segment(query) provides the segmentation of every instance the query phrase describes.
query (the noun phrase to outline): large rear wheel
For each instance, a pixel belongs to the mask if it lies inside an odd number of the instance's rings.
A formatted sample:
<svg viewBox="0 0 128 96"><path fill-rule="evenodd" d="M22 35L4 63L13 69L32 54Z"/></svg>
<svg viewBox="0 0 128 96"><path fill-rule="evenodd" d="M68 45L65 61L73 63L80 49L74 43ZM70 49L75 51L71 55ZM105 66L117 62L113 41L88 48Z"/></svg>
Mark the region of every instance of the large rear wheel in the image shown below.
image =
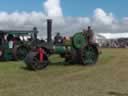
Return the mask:
<svg viewBox="0 0 128 96"><path fill-rule="evenodd" d="M98 60L98 56L99 56L97 47L95 45L89 44L91 45L84 46L81 50L81 60L83 65L92 64L96 64L97 60Z"/></svg>

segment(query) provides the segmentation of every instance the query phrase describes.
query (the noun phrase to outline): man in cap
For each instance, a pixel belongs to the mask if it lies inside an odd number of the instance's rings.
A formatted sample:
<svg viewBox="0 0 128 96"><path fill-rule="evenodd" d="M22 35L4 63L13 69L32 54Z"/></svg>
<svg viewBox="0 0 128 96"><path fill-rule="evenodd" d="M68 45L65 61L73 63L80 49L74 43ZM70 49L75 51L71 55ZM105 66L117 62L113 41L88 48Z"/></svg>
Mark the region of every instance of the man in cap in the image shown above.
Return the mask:
<svg viewBox="0 0 128 96"><path fill-rule="evenodd" d="M62 44L63 42L63 38L60 34L59 32L58 32L55 37L54 40L54 44Z"/></svg>

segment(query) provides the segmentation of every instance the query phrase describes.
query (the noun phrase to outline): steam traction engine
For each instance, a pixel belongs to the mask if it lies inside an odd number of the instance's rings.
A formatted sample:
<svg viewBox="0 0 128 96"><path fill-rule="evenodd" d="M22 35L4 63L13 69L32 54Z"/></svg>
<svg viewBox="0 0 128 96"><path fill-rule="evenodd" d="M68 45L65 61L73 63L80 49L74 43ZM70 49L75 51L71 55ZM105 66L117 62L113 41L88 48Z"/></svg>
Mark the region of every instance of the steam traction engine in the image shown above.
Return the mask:
<svg viewBox="0 0 128 96"><path fill-rule="evenodd" d="M95 64L97 62L99 54L98 49L96 45L97 44L92 44L88 43L88 41L87 36L82 33L84 32L79 32L73 35L70 39L71 40L63 40L65 41L61 44L53 44L52 42L51 35L52 37L51 31L52 33L52 20L48 19L50 20L47 20L47 42L42 43L37 45L33 47L27 55L24 61L27 67L28 68L34 70L39 70L47 67L49 62L48 57L50 55L54 54L58 54L62 57L66 59L64 60L69 63L78 64L86 65L89 64Z"/></svg>

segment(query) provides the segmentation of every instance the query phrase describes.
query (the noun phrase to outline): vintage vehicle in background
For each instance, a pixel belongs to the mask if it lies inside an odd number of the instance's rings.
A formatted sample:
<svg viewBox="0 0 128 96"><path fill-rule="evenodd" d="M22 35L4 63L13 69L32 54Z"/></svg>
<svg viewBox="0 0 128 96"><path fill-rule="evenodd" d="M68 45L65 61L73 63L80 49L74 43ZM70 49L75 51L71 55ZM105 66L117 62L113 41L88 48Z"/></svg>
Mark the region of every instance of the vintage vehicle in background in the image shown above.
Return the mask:
<svg viewBox="0 0 128 96"><path fill-rule="evenodd" d="M0 30L0 60L23 60L28 52L29 52L30 48L30 45L36 41L36 37L38 37L36 35L38 32L36 28L31 29L33 30Z"/></svg>

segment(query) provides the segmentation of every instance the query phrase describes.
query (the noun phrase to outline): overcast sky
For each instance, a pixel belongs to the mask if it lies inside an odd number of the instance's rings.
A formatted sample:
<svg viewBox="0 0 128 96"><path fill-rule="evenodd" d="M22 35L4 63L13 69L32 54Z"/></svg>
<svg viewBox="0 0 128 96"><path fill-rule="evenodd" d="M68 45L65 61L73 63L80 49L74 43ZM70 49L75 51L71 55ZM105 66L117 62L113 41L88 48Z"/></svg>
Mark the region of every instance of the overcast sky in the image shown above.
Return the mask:
<svg viewBox="0 0 128 96"><path fill-rule="evenodd" d="M128 32L128 14L126 10L128 9L127 5L128 1L125 0L125 2L121 0L71 0L0 0L0 29L18 29L23 28L28 29L34 27L32 26L36 26L40 31L41 36L45 36L46 34L46 19L48 18L52 18L54 23L53 24L53 34L57 33L55 32L60 32L64 35L71 35L76 32L81 31L89 25L91 25L95 33L117 33Z"/></svg>

